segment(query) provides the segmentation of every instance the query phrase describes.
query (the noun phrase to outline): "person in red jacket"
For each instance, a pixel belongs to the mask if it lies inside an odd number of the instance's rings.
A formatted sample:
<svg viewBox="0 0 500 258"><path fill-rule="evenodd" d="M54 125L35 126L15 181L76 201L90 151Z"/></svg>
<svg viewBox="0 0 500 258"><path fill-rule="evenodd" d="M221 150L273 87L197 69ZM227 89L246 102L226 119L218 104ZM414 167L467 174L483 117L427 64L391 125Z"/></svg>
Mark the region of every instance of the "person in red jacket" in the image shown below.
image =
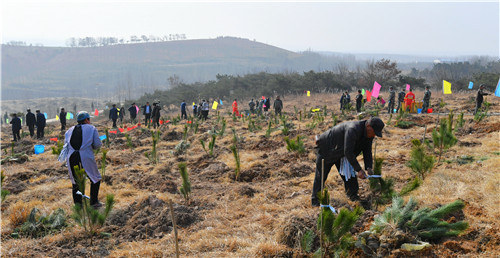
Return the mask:
<svg viewBox="0 0 500 258"><path fill-rule="evenodd" d="M237 99L234 99L234 101L232 105L233 110L233 114L237 116L241 116L240 115L238 111L238 108Z"/></svg>
<svg viewBox="0 0 500 258"><path fill-rule="evenodd" d="M415 100L415 95L410 88L409 91L406 95L405 98L406 110L410 109L410 112L412 109L412 105L414 104Z"/></svg>

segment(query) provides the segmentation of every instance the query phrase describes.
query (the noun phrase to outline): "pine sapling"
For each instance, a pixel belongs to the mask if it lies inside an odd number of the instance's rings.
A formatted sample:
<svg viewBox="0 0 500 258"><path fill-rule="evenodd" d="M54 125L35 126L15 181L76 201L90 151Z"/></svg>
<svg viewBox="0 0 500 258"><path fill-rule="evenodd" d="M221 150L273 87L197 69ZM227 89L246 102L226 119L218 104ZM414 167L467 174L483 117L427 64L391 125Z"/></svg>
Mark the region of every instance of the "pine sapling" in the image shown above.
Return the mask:
<svg viewBox="0 0 500 258"><path fill-rule="evenodd" d="M410 154L410 159L406 165L419 177L423 180L427 174L429 174L434 166L435 160L434 156L426 154L424 147L418 139L412 139L412 148Z"/></svg>
<svg viewBox="0 0 500 258"><path fill-rule="evenodd" d="M389 202L395 194L394 187L394 182L392 178L388 178L384 179L380 177L381 178L369 178L370 184L370 188L373 193L372 197L375 201L372 203L375 209L377 209L379 205L385 204ZM382 166L384 159L382 158L375 158L374 171L374 175L381 175Z"/></svg>
<svg viewBox="0 0 500 258"><path fill-rule="evenodd" d="M230 147L233 154L233 156L235 160L235 180L237 181L239 180L240 170L240 159L238 150L236 144L234 144Z"/></svg>
<svg viewBox="0 0 500 258"><path fill-rule="evenodd" d="M11 192L3 188L3 183L5 178L4 171L5 170L1 170L1 179L0 183L1 193L1 202L3 202L8 194Z"/></svg>
<svg viewBox="0 0 500 258"><path fill-rule="evenodd" d="M216 134L212 134L212 138L210 142L209 143L209 155L212 156L214 155L214 149L217 136Z"/></svg>
<svg viewBox="0 0 500 258"><path fill-rule="evenodd" d="M185 162L181 162L178 166L182 180L182 185L180 189L179 187L179 191L182 193L185 200L187 205L189 205L190 201L191 188L191 184L189 179L189 175L187 171L187 165Z"/></svg>
<svg viewBox="0 0 500 258"><path fill-rule="evenodd" d="M439 155L438 162L440 162L443 153L450 148L456 144L458 140L457 139L454 134L452 130L452 121L449 121L449 119L442 119L440 122L440 127L438 132L436 129L433 130L432 135L432 139L433 141L431 146L438 151Z"/></svg>
<svg viewBox="0 0 500 258"><path fill-rule="evenodd" d="M272 122L271 119L268 123L268 127L266 131L265 137L268 138L270 137L272 130Z"/></svg>
<svg viewBox="0 0 500 258"><path fill-rule="evenodd" d="M72 217L79 225L83 226L85 231L90 238L92 244L92 239L99 227L101 227L104 223L115 203L114 199L114 195L110 194L106 195L106 205L105 210L101 212L93 208L90 204L90 198L85 195L86 175L85 170L76 166L74 167L75 173L74 172L75 177L74 178L79 188L82 199L82 204L75 204L73 207L73 212Z"/></svg>
<svg viewBox="0 0 500 258"><path fill-rule="evenodd" d="M132 142L131 138L129 134L125 134L126 140L127 143L126 143L129 148L132 149L134 148L134 146Z"/></svg>
<svg viewBox="0 0 500 258"><path fill-rule="evenodd" d="M108 152L108 149L104 149L103 147L102 152L101 163L101 167L102 181L105 182L106 160L106 156Z"/></svg>
<svg viewBox="0 0 500 258"><path fill-rule="evenodd" d="M302 137L298 135L296 139L297 140L290 139L287 135L284 139L287 145L287 147L286 147L289 152L294 152L300 154L301 154L305 153L306 149L305 151L304 143L302 140L303 137Z"/></svg>

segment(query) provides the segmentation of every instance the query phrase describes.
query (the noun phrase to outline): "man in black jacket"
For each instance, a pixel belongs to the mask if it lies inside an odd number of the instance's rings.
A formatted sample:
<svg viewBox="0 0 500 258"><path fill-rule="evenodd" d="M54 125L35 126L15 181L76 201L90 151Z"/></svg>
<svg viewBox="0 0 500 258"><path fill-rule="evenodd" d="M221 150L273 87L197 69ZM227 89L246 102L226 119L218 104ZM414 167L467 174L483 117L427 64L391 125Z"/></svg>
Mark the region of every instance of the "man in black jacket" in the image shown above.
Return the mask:
<svg viewBox="0 0 500 258"><path fill-rule="evenodd" d="M65 131L66 125L66 117L67 113L64 108L61 108L61 110L59 116L60 121L61 125L61 131Z"/></svg>
<svg viewBox="0 0 500 258"><path fill-rule="evenodd" d="M12 115L13 117L11 121L10 120L10 124L12 124L12 129L14 140L15 141L21 140L20 139L20 131L22 127L21 125L21 121L19 117L18 118L16 113L13 113Z"/></svg>
<svg viewBox="0 0 500 258"><path fill-rule="evenodd" d="M479 89L477 93L476 101L476 105L475 110L473 114L475 115L479 110L480 112L481 105L482 107L483 100L484 98L482 97L489 94L485 92L483 92L484 88L484 84L481 84Z"/></svg>
<svg viewBox="0 0 500 258"><path fill-rule="evenodd" d="M358 89L358 93L355 98L356 102L356 110L359 114L361 112L363 97L362 93L361 92L363 91L359 90Z"/></svg>
<svg viewBox="0 0 500 258"><path fill-rule="evenodd" d="M381 119L376 117L373 117L367 120L346 122L338 125L321 134L317 140L317 151L316 170L312 193L312 206L319 206L319 201L317 195L321 190L322 186L326 180L331 169L334 164L337 168L344 183L346 193L351 200L358 200L358 183L355 172L357 172L357 176L364 180L366 176L365 172L361 167L356 158L363 151L363 155L365 168L371 175L373 162L372 153L372 144L374 136L382 137L382 130L385 125ZM353 170L348 173L341 170L341 159L350 164L342 164L345 166L351 165ZM324 164L324 173L322 177L322 159Z"/></svg>
<svg viewBox="0 0 500 258"><path fill-rule="evenodd" d="M151 120L152 108L149 103L150 102L146 102L146 105L142 106L143 110L143 114L145 117L145 121L144 125L147 126L150 120Z"/></svg>
<svg viewBox="0 0 500 258"><path fill-rule="evenodd" d="M112 109L110 109L109 117L113 122L112 128L117 128L116 122L118 118L118 109L116 108L116 104L111 105L113 106Z"/></svg>
<svg viewBox="0 0 500 258"><path fill-rule="evenodd" d="M130 113L131 121L133 123L135 123L135 121L137 114L137 109L135 103L133 103L132 102L131 107L128 108L128 109Z"/></svg>
<svg viewBox="0 0 500 258"><path fill-rule="evenodd" d="M36 119L35 114L32 113L30 109L27 109L26 119L26 123L28 127L30 132L30 136L33 137L34 135L34 128L36 123Z"/></svg>
<svg viewBox="0 0 500 258"><path fill-rule="evenodd" d="M44 129L46 125L46 120L44 114L41 113L40 110L36 110L36 118L37 134L37 138L40 139L44 137Z"/></svg>

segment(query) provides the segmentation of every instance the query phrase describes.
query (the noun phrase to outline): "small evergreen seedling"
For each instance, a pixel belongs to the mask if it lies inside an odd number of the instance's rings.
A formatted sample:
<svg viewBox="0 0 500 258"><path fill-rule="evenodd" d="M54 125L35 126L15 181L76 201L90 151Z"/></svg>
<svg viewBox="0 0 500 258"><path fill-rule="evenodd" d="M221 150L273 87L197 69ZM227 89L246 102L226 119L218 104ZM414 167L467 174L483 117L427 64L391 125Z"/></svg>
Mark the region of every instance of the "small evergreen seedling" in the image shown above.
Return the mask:
<svg viewBox="0 0 500 258"><path fill-rule="evenodd" d="M268 124L268 127L266 131L265 137L268 138L269 138L272 131L272 121L270 120Z"/></svg>
<svg viewBox="0 0 500 258"><path fill-rule="evenodd" d="M1 201L3 202L8 194L11 192L3 188L3 183L5 178L4 171L5 170L1 170L1 179L0 183L1 193Z"/></svg>
<svg viewBox="0 0 500 258"><path fill-rule="evenodd" d="M287 147L286 147L289 152L294 152L300 154L301 154L305 153L306 149L305 151L304 143L301 136L297 136L296 140L289 139L289 138L287 135L284 139L287 145Z"/></svg>
<svg viewBox="0 0 500 258"><path fill-rule="evenodd" d="M182 178L182 185L180 189L179 187L179 191L182 193L185 200L187 205L189 205L190 201L191 185L189 178L189 176L187 170L187 165L185 162L181 162L178 166L179 168L180 174Z"/></svg>
<svg viewBox="0 0 500 258"><path fill-rule="evenodd" d="M421 179L417 176L415 176L415 178L402 188L399 194L400 196L404 196L411 192L412 191L416 189L423 183Z"/></svg>
<svg viewBox="0 0 500 258"><path fill-rule="evenodd" d="M19 227L14 230L14 232L24 236L31 237L35 238L42 237L51 233L59 231L67 226L67 218L65 213L63 209L59 208L51 213L49 216L43 215L37 215L40 211L36 208L33 208L30 213L26 221Z"/></svg>
<svg viewBox="0 0 500 258"><path fill-rule="evenodd" d="M129 134L125 134L127 145L131 150L132 148L133 150L134 146L132 142L131 138Z"/></svg>
<svg viewBox="0 0 500 258"><path fill-rule="evenodd" d="M412 139L412 147L410 155L410 159L406 164L416 175L422 179L425 179L425 176L430 173L433 167L435 162L435 158L431 155L427 155L424 147L418 139Z"/></svg>
<svg viewBox="0 0 500 258"><path fill-rule="evenodd" d="M240 159L238 150L236 144L234 144L230 147L233 154L233 156L235 160L235 180L238 181L240 173Z"/></svg>
<svg viewBox="0 0 500 258"><path fill-rule="evenodd" d="M106 158L108 151L108 149L104 149L103 147L102 152L101 163L101 167L102 181L105 182L105 178L106 164Z"/></svg>
<svg viewBox="0 0 500 258"><path fill-rule="evenodd" d="M56 146L52 146L51 148L52 150L52 154L56 155L58 156L61 152L63 148L64 144L65 143L61 140L58 140L56 144Z"/></svg>
<svg viewBox="0 0 500 258"><path fill-rule="evenodd" d="M432 145L428 145L437 150L439 154L438 162L440 162L443 153L450 148L455 145L458 141L454 134L452 130L452 113L450 113L451 116L447 119L442 119L440 122L440 126L439 131L434 129L432 133L432 141L433 139ZM451 117L451 122L450 120Z"/></svg>
<svg viewBox="0 0 500 258"><path fill-rule="evenodd" d="M370 184L370 188L373 193L372 197L375 201L372 203L375 209L380 205L388 203L392 198L395 194L394 187L394 181L390 178L386 179L380 178L369 178ZM381 158L375 158L374 175L381 175L383 160L385 159Z"/></svg>
<svg viewBox="0 0 500 258"><path fill-rule="evenodd" d="M92 238L95 234L98 228L102 226L112 209L115 203L114 199L114 195L110 194L106 195L106 205L105 210L101 212L93 208L90 204L90 200L86 198L85 194L86 176L85 170L76 166L74 167L75 173L75 177L74 178L78 186L82 196L82 204L75 204L73 207L73 212L72 217L79 225L83 226L85 231L90 238L92 244Z"/></svg>
<svg viewBox="0 0 500 258"><path fill-rule="evenodd" d="M209 155L212 156L214 155L214 149L217 136L216 134L212 134L212 138L210 142L209 143Z"/></svg>
<svg viewBox="0 0 500 258"><path fill-rule="evenodd" d="M361 215L364 211L361 207L357 206L352 212L345 208L340 209L338 215L334 214L329 207L325 207L321 208L321 213L318 219L317 227L322 237L322 241L321 245L325 248L324 253L333 257L346 256L348 255L348 250L354 246L354 238L351 236L350 231ZM318 192L319 201L323 205L329 205L329 197L328 190L325 188L322 192ZM322 255L321 247L315 254Z"/></svg>

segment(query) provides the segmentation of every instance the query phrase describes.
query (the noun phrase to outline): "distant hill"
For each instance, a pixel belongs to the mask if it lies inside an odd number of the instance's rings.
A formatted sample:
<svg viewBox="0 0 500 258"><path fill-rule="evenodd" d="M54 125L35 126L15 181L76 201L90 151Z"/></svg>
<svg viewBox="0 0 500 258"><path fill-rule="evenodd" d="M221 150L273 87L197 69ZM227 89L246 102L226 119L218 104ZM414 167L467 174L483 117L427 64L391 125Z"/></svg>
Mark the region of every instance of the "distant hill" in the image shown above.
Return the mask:
<svg viewBox="0 0 500 258"><path fill-rule="evenodd" d="M2 100L25 99L47 97L72 97L105 98L119 100L135 98L146 92L152 92L156 89L166 89L170 84L181 81L187 83L215 80L216 74L240 75L264 71L269 72L300 72L312 70L318 71L335 68L340 61L354 67L354 56L326 56L311 52L297 53L251 40L229 37L223 37L215 39L191 40L114 45L110 46L81 48L14 46L2 45Z"/></svg>

